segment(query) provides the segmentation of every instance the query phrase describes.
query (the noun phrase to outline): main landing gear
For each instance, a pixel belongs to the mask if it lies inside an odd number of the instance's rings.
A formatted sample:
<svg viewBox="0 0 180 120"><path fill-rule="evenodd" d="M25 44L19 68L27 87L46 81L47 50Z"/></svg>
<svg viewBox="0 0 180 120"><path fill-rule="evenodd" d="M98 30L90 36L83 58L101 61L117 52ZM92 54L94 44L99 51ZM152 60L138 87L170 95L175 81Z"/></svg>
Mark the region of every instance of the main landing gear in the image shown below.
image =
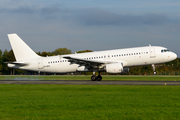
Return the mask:
<svg viewBox="0 0 180 120"><path fill-rule="evenodd" d="M91 75L91 80L94 81L101 81L102 79L102 75L101 77L100 72L97 73L99 73L97 77L95 74L95 73L94 71L92 77Z"/></svg>

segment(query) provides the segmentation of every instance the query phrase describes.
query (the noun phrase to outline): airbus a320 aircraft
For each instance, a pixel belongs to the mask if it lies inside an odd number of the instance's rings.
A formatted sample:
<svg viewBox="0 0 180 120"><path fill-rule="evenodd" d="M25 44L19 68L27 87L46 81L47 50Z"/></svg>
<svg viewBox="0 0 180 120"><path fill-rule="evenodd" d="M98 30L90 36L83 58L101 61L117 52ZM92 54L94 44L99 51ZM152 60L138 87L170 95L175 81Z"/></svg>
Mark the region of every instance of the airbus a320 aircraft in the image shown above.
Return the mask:
<svg viewBox="0 0 180 120"><path fill-rule="evenodd" d="M152 65L154 72L154 74L156 74L154 64L156 64L168 62L173 60L177 58L177 55L174 53L169 51L167 48L158 46L151 46L151 45L144 47L140 47L121 49L110 50L94 52L75 54L61 55L46 57L42 57L36 54L17 34L8 34L8 37L16 59L16 62L8 63L8 67L20 69L40 72L57 73L61 73L84 72L89 72L89 71L93 72L93 76L92 74L91 79L93 81L101 81L102 79L100 72L104 71L108 73L124 73L129 72L129 67L136 66L148 65ZM100 74L97 76L95 76L95 72L97 72Z"/></svg>

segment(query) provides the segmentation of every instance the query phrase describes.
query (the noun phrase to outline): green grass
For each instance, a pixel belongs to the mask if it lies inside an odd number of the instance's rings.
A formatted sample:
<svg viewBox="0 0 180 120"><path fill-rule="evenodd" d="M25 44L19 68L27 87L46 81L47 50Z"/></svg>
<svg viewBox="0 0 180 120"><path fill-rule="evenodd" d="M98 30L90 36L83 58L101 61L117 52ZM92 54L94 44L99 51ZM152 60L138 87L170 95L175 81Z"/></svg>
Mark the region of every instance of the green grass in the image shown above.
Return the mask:
<svg viewBox="0 0 180 120"><path fill-rule="evenodd" d="M23 76L17 75L13 76L7 75L1 75L0 78L0 80L90 80L91 75L73 75L75 76L67 75L49 75L45 76L41 75L42 76L34 75L21 75ZM129 80L134 81L132 80L147 81L173 81L177 80L175 81L180 81L180 76L167 76L169 75L163 76L138 76L137 74L137 76L115 75L102 75L103 79L101 80L127 80L125 81Z"/></svg>
<svg viewBox="0 0 180 120"><path fill-rule="evenodd" d="M49 119L82 120L89 119L102 120L106 120L110 119L114 120L121 119L133 119L137 120L141 119L148 120L159 120L180 119L180 86L145 86L111 85L35 85L27 84L23 85L11 84L0 84L0 119L31 119L35 119L43 119L51 120Z"/></svg>

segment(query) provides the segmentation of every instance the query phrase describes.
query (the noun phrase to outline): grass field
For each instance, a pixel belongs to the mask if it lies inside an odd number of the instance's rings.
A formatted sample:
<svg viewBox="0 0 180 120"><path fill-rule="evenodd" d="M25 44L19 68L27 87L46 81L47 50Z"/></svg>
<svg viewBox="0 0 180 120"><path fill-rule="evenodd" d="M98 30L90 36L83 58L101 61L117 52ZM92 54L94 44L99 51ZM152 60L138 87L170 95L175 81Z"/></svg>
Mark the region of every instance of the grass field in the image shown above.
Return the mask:
<svg viewBox="0 0 180 120"><path fill-rule="evenodd" d="M114 120L121 119L133 119L137 120L141 119L150 120L159 120L180 119L180 86L138 86L130 85L132 86L124 85L38 85L24 84L26 85L8 84L0 84L0 119L38 119L46 119L50 120L51 119L80 120L91 119L102 120L106 120L110 119Z"/></svg>
<svg viewBox="0 0 180 120"><path fill-rule="evenodd" d="M0 78L0 80L90 80L90 77L92 76L86 75L73 75L75 76L67 75L49 75L45 76L43 75L39 76L37 75L24 75L20 76L16 75L12 76L6 75L1 75ZM147 81L180 81L180 76L170 76L166 75L162 76L134 76L118 75L102 75L103 79L101 80L127 80L125 81L129 80L134 81L132 80Z"/></svg>

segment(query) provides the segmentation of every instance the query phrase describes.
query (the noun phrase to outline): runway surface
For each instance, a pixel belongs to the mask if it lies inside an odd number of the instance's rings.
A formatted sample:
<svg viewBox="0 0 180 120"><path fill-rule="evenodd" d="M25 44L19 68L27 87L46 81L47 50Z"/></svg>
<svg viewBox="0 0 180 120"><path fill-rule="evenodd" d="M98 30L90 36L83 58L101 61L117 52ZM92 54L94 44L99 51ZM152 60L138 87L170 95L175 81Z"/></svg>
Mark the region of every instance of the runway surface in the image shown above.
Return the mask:
<svg viewBox="0 0 180 120"><path fill-rule="evenodd" d="M82 85L80 84L89 85L180 85L180 81L111 81L113 80L109 81L96 81L80 80L0 80L0 84L73 84Z"/></svg>

